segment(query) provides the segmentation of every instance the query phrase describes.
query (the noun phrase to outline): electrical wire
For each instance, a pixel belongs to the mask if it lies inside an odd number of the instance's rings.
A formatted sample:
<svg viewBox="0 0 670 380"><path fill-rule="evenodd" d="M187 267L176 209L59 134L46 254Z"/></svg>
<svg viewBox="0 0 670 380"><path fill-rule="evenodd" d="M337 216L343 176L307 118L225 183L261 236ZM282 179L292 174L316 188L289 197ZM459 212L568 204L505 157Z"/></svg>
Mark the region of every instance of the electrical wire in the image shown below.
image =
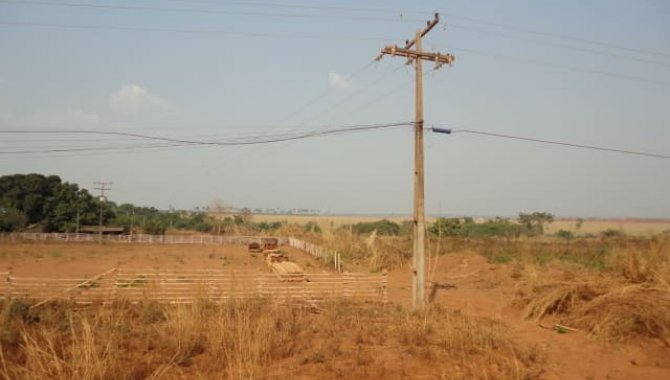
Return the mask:
<svg viewBox="0 0 670 380"><path fill-rule="evenodd" d="M274 32L246 32L223 30L191 29L171 28L136 27L137 26L112 26L90 25L63 24L45 23L4 21L0 21L0 25L19 27L60 29L69 30L97 30L164 33L205 35L220 35L240 37L255 37L284 38L310 39L329 40L339 40L354 41L358 40L369 41L386 41L386 39L381 37L370 37L355 35L337 35L309 34Z"/></svg>
<svg viewBox="0 0 670 380"><path fill-rule="evenodd" d="M225 4L240 5L258 7L270 7L281 8L298 9L319 10L353 12L376 13L398 14L402 15L407 14L426 14L431 12L429 11L407 10L394 10L381 8L338 6L320 6L303 4L289 3L275 3L251 1L222 1L200 0L156 0L159 1L185 3L190 4L195 3L220 5Z"/></svg>
<svg viewBox="0 0 670 380"><path fill-rule="evenodd" d="M517 140L568 147L609 152L648 157L664 159L670 159L670 155L661 154L625 149L575 143L553 140L541 139L529 137L505 134L469 129L446 129L433 126L431 129L435 132L439 133L454 134L471 134L480 135L497 138Z"/></svg>
<svg viewBox="0 0 670 380"><path fill-rule="evenodd" d="M667 58L670 57L670 53L666 52L661 52L621 45L603 42L580 37L538 30L505 23L501 23L482 19L464 16L451 13L444 13L449 17L466 21L503 28L525 33L560 39L568 40L581 43L593 45L621 50L636 52L649 55L653 55Z"/></svg>
<svg viewBox="0 0 670 380"><path fill-rule="evenodd" d="M485 51L476 49L458 47L453 45L445 46L442 45L438 47L446 49L461 51L474 54L506 59L543 66L556 68L569 71L600 75L633 81L649 83L654 85L669 86L670 82L662 80L636 76L629 75L577 66L558 64L541 60Z"/></svg>
<svg viewBox="0 0 670 380"><path fill-rule="evenodd" d="M335 90L333 86L329 86L325 90L321 92L294 111L280 119L277 124L281 124L291 119L299 114L303 112L310 107L329 95ZM353 79L357 76L378 62L376 60L372 60L345 77Z"/></svg>
<svg viewBox="0 0 670 380"><path fill-rule="evenodd" d="M652 64L661 66L670 67L670 63L666 61L661 61L649 59L634 57L627 55L602 51L571 45L522 37L514 35L502 33L495 31L490 31L478 28L452 23L450 27L458 28L484 34L490 35L501 38L513 39L528 42L535 44L582 52L587 53L604 56L644 63Z"/></svg>
<svg viewBox="0 0 670 380"><path fill-rule="evenodd" d="M405 22L408 21L416 22L421 20L417 19L362 16L348 16L329 14L306 14L261 12L255 11L238 11L213 9L173 8L142 6L106 5L100 4L57 2L31 1L0 0L0 3L16 5L43 6L78 8L84 8L102 10L141 11L160 12L210 14L221 14L239 16L249 16L270 17L287 18L344 20L355 21Z"/></svg>
<svg viewBox="0 0 670 380"><path fill-rule="evenodd" d="M161 147L196 146L233 146L252 145L276 143L310 138L379 129L413 125L412 121L391 123L360 125L350 125L290 134L266 134L240 138L233 138L213 140L196 140L147 135L129 132L86 130L0 130L0 134L54 134L119 136L171 143L171 145L131 146L106 147L67 148L0 151L0 155L15 155L45 153L67 153L96 151L102 149L108 150L123 149L133 149Z"/></svg>
<svg viewBox="0 0 670 380"><path fill-rule="evenodd" d="M325 108L305 120L305 122L322 118L335 110L340 109L346 104L354 99L387 79L387 77L394 74L406 66L407 65L403 64L388 72L383 73L383 74L373 81L360 88L357 89L336 103Z"/></svg>
<svg viewBox="0 0 670 380"><path fill-rule="evenodd" d="M420 19L413 19L405 17L406 14L428 14L433 12L413 10L392 10L380 8L370 8L331 6L319 6L299 4L280 4L260 2L249 2L231 1L225 2L172 0L173 2L211 4L221 5L226 3L230 4L257 7L268 7L327 11L381 13L400 15L400 18L386 18L366 16L349 16L329 14L314 14L276 13L245 11L236 11L212 9L172 8L157 7L112 5L60 2L32 1L0 0L1 3L21 5L76 7L100 9L130 10L145 11L206 13L210 14L215 13L248 16L329 19L341 19L371 21L409 21L413 22L424 21ZM632 47L628 47L584 38L537 30L529 28L449 13L444 13L449 17L475 23L511 30L518 32L557 39L561 39L608 48L664 57L670 57L670 53L654 51ZM497 32L483 30L463 25L453 25L449 26L472 29L480 32L503 36ZM621 58L634 59L626 56L616 55ZM513 36L508 38L522 38ZM601 52L596 52L600 54L608 54Z"/></svg>

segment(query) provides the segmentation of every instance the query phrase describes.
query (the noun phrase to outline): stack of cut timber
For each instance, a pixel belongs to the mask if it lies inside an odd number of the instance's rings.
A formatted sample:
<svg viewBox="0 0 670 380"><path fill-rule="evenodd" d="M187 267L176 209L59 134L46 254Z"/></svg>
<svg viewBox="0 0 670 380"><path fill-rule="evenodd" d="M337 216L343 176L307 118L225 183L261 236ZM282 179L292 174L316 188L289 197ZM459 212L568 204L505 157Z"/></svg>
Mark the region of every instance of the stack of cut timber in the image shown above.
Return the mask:
<svg viewBox="0 0 670 380"><path fill-rule="evenodd" d="M299 281L304 280L304 272L302 268L296 264L292 262L286 261L281 262L276 262L272 263L272 272L276 274L280 279L285 280L295 280Z"/></svg>

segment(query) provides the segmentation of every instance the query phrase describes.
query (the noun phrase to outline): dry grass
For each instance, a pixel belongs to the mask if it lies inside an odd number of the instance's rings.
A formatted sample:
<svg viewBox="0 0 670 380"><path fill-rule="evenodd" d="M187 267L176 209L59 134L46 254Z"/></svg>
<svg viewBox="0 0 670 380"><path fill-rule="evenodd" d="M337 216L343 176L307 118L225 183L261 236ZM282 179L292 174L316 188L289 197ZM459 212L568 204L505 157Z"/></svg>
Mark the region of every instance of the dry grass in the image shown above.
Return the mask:
<svg viewBox="0 0 670 380"><path fill-rule="evenodd" d="M410 375L437 378L533 378L542 371L543 357L539 350L521 348L510 340L503 325L497 322L473 319L454 311L436 307L421 313L411 313L396 307L371 304L346 303L335 301L322 305L320 313L259 299L233 302L223 305L200 304L172 306L152 303L103 305L77 309L65 304L51 304L33 313L18 302L4 304L1 331L14 333L13 338L2 335L0 376L10 379L73 379L206 378L253 379L295 378L402 378Z"/></svg>
<svg viewBox="0 0 670 380"><path fill-rule="evenodd" d="M617 248L610 258L611 263L606 271L598 272L574 269L560 272L560 279L547 268L539 269L536 265L526 262L519 271L520 286L518 290L519 299L525 306L525 317L539 320L548 315L556 315L564 322L573 326L585 329L592 335L598 338L610 341L630 341L639 338L658 338L664 340L670 339L670 242L666 240L652 240L645 245L635 244L625 244ZM564 277L574 277L569 281L565 281Z"/></svg>
<svg viewBox="0 0 670 380"><path fill-rule="evenodd" d="M666 339L670 338L670 293L667 289L655 288L644 285L629 285L613 289L589 302L583 304L566 318L566 322L578 326L585 328L594 336L610 341L630 341L642 337Z"/></svg>
<svg viewBox="0 0 670 380"><path fill-rule="evenodd" d="M602 285L592 282L565 282L561 283L555 283L539 286L533 289L531 293L531 298L526 301L527 305L525 308L525 317L534 319L538 321L546 315L553 314L564 314L569 312L581 305L594 299L603 294L604 290Z"/></svg>
<svg viewBox="0 0 670 380"><path fill-rule="evenodd" d="M410 259L412 255L411 237L402 236L380 236L375 233L368 235L359 235L346 230L325 230L320 234L308 233L295 225L284 225L281 231L314 243L325 249L335 251L341 254L346 266L345 270L362 271L378 271L383 269L391 270L403 267Z"/></svg>
<svg viewBox="0 0 670 380"><path fill-rule="evenodd" d="M559 219L547 225L546 232L552 234L562 229L584 234L588 233L596 235L606 230L614 229L633 236L648 236L670 230L670 220L655 220L633 219L610 220L590 219L584 220L579 230L576 229L577 220ZM363 215L290 215L268 214L253 214L252 219L256 222L284 222L298 224L304 224L308 222L315 222L324 230L361 222L373 222L384 218L397 223L413 220L411 215L404 216L390 215L377 215L373 216ZM428 215L427 222L432 223L435 218Z"/></svg>

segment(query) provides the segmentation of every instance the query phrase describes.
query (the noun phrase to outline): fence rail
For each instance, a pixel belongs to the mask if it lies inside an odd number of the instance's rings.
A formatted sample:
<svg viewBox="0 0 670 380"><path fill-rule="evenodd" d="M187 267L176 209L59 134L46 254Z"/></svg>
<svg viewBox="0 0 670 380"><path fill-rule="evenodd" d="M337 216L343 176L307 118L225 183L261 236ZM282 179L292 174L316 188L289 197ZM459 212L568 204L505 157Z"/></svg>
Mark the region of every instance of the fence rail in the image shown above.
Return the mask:
<svg viewBox="0 0 670 380"><path fill-rule="evenodd" d="M122 235L105 235L74 233L12 233L5 236L5 239L12 240L43 241L93 242L97 242L101 239L106 242L123 243L162 244L194 244L237 245L247 245L253 242L260 243L265 236L225 236L207 235L203 234L199 235L150 235L144 234ZM284 245L288 244L288 238L282 237L273 237L278 239L278 243Z"/></svg>
<svg viewBox="0 0 670 380"><path fill-rule="evenodd" d="M106 242L121 243L160 244L189 244L212 245L247 245L253 242L261 243L265 236L237 236L195 235L157 235L135 234L133 235L102 235L102 240ZM325 263L332 266L337 272L342 272L342 259L340 253L332 250L325 249L315 244L292 237L272 237L278 240L279 244L302 250ZM12 233L2 236L5 240L45 241L88 242L100 242L101 235L76 233Z"/></svg>
<svg viewBox="0 0 670 380"><path fill-rule="evenodd" d="M139 302L147 300L169 303L191 303L197 300L206 300L217 303L236 298L263 297L291 301L297 300L315 302L330 298L340 298L359 299L388 302L387 292L388 278L386 273L376 274L342 273L320 273L306 274L302 281L286 281L273 274L258 272L233 272L221 270L212 270L170 271L150 269L122 268L113 268L100 275L89 278L58 278L14 276L9 272L0 273L4 281L0 286L0 298L8 299L25 298L44 302L54 300L63 300L80 303L103 303L117 301Z"/></svg>
<svg viewBox="0 0 670 380"><path fill-rule="evenodd" d="M287 244L291 247L304 251L328 264L332 264L333 268L338 272L342 272L342 262L340 253L332 250L325 249L315 244L311 243L292 237L287 237Z"/></svg>

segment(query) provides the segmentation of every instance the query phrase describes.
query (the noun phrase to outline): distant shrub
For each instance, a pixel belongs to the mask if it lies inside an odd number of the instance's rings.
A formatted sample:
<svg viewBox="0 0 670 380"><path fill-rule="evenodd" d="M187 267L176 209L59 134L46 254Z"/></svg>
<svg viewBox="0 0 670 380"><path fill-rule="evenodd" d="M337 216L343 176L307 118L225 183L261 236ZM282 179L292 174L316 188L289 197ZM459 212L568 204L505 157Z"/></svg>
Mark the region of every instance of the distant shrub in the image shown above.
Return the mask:
<svg viewBox="0 0 670 380"><path fill-rule="evenodd" d="M253 228L258 231L263 232L273 232L277 230L282 227L283 223L278 221L276 222L261 222L253 224Z"/></svg>
<svg viewBox="0 0 670 380"><path fill-rule="evenodd" d="M522 231L522 227L505 219L500 218L496 218L480 223L476 223L470 218L458 219L460 218L439 218L427 229L432 236L450 236L473 237L489 237L493 236L516 237L520 235Z"/></svg>
<svg viewBox="0 0 670 380"><path fill-rule="evenodd" d="M614 229L608 229L606 230L601 232L601 236L605 238L612 238L623 237L624 235L624 233L622 231Z"/></svg>
<svg viewBox="0 0 670 380"><path fill-rule="evenodd" d="M575 236L573 235L575 234L570 231L561 229L555 233L555 236L566 240L572 240Z"/></svg>
<svg viewBox="0 0 670 380"><path fill-rule="evenodd" d="M304 225L304 229L306 232L321 233L322 231L320 227L317 223L313 221L310 221Z"/></svg>
<svg viewBox="0 0 670 380"><path fill-rule="evenodd" d="M352 231L357 234L369 234L376 230L378 235L395 236L399 235L400 231L400 225L394 222L384 219L377 221L373 222L362 222L355 224L351 227Z"/></svg>
<svg viewBox="0 0 670 380"><path fill-rule="evenodd" d="M151 219L146 221L143 227L143 229L146 234L155 235L164 235L167 229L167 225L160 221Z"/></svg>

